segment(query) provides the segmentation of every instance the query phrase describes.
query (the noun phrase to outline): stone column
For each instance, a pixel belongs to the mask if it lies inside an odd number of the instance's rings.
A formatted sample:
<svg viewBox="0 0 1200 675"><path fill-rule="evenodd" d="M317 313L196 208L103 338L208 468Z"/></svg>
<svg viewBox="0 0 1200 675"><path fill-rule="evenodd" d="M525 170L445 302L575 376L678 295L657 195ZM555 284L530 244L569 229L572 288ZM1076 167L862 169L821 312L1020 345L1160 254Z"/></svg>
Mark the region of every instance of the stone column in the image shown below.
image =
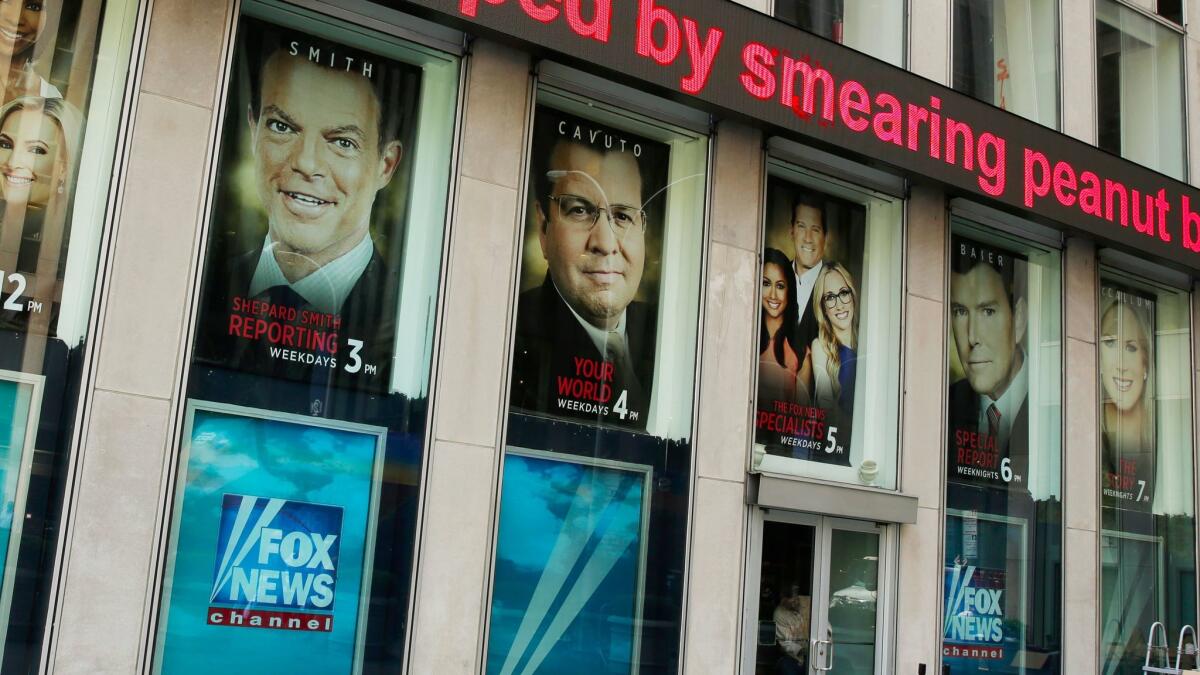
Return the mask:
<svg viewBox="0 0 1200 675"><path fill-rule="evenodd" d="M104 278L103 298L94 339L100 341L94 368L94 389L84 390L83 440L69 510L49 670L58 674L133 673L142 669L149 613L159 600L155 589L159 521L167 482L174 480L166 471L173 447L174 420L183 371L190 294L196 267L196 243L205 218L201 206L214 121L224 39L233 15L228 1L155 0L134 116L110 255L112 267Z"/></svg>
<svg viewBox="0 0 1200 675"><path fill-rule="evenodd" d="M758 250L764 170L761 132L727 120L718 127L714 168L712 226L702 339L703 349L696 449L697 478L695 485L683 672L733 673L739 671L747 514L744 495L752 439L752 374L756 366L757 285L759 277Z"/></svg>
<svg viewBox="0 0 1200 675"><path fill-rule="evenodd" d="M1099 384L1096 344L1097 326L1098 280L1094 245L1088 240L1070 238L1065 256L1066 304L1065 358L1066 366L1063 411L1065 429L1063 485L1065 529L1063 548L1064 589L1063 662L1078 672L1098 672L1100 647L1099 578L1099 438L1097 408Z"/></svg>
<svg viewBox="0 0 1200 675"><path fill-rule="evenodd" d="M948 213L944 193L938 188L915 184L907 206L907 278L904 325L904 367L900 491L919 497L917 524L900 526L899 543L896 637L896 672L915 674L923 663L928 675L937 673L941 646L943 518L946 434L946 312L945 308Z"/></svg>
<svg viewBox="0 0 1200 675"><path fill-rule="evenodd" d="M524 168L525 141L531 84L529 56L479 39L473 43L465 94L465 115L448 261L448 280L442 303L445 308L434 397L434 439L426 460L427 481L418 560L409 672L463 675L480 672L487 592L496 508L501 435L506 396L509 318L513 307L512 272L522 226L520 183Z"/></svg>

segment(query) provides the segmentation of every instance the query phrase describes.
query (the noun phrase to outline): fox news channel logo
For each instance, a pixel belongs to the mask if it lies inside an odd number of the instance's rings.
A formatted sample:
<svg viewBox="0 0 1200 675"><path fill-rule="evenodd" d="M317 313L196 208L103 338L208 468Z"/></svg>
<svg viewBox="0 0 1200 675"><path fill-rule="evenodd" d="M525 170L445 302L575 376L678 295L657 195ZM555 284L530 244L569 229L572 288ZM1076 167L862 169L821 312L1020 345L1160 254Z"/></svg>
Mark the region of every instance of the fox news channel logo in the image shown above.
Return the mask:
<svg viewBox="0 0 1200 675"><path fill-rule="evenodd" d="M332 631L334 598L343 511L341 507L287 500L232 494L224 494L207 623L213 625L323 632Z"/></svg>
<svg viewBox="0 0 1200 675"><path fill-rule="evenodd" d="M947 569L946 600L943 653L944 657L993 660L1004 659L1004 575L1002 571L980 569L972 565L956 564L952 571Z"/></svg>

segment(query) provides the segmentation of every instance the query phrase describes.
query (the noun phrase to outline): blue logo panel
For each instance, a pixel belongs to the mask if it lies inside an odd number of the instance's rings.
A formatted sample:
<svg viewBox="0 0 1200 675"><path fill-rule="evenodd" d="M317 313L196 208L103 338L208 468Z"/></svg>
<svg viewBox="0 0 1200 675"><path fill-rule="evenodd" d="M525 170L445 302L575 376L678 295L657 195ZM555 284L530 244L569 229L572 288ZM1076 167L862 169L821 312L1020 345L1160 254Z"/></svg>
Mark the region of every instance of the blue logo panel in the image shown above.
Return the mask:
<svg viewBox="0 0 1200 675"><path fill-rule="evenodd" d="M245 409L212 410L194 407L186 464L174 531L172 561L164 582L165 623L160 626L158 671L175 675L208 675L214 672L348 674L354 672L369 562L373 555L369 533L374 526L371 513L380 438L376 432L319 426L320 421L264 419Z"/></svg>
<svg viewBox="0 0 1200 675"><path fill-rule="evenodd" d="M648 472L509 453L505 460L496 569L486 672L490 675L514 675L518 673L589 673L612 675L638 672L644 570L645 488Z"/></svg>
<svg viewBox="0 0 1200 675"><path fill-rule="evenodd" d="M309 613L331 613L333 609L343 513L343 508L290 500L225 493L223 499L209 603L247 610L273 610ZM279 618L276 622L267 621L263 626L303 629L310 624L295 617L273 617L268 614L265 618ZM235 623L236 617L228 613L214 613L210 610L210 623L258 626L247 621ZM325 626L322 621L313 626Z"/></svg>

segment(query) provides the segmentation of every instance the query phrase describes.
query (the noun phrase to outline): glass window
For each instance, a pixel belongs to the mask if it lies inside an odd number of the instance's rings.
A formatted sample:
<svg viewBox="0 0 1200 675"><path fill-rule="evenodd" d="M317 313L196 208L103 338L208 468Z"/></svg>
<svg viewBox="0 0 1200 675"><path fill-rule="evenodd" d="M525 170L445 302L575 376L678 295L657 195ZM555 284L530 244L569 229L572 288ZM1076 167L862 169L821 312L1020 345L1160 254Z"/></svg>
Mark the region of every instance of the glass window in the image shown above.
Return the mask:
<svg viewBox="0 0 1200 675"><path fill-rule="evenodd" d="M37 673L47 622L47 600L52 594L58 535L66 526L61 522L84 359L90 349L88 332L124 89L136 23L137 3L131 0L48 0L41 2L7 3L2 11L13 29L0 32L0 217L0 673Z"/></svg>
<svg viewBox="0 0 1200 675"><path fill-rule="evenodd" d="M1155 10L1158 15L1182 27L1184 25L1183 16L1183 0L1157 0L1157 5Z"/></svg>
<svg viewBox="0 0 1200 675"><path fill-rule="evenodd" d="M457 58L274 3L245 2L239 21L213 193L170 529L154 664L156 672L229 671L354 672L402 668L424 447L432 340L457 101Z"/></svg>
<svg viewBox="0 0 1200 675"><path fill-rule="evenodd" d="M530 150L526 223L512 365L511 391L485 672L672 673L678 672L690 486L696 351L709 137L543 86L539 91Z"/></svg>
<svg viewBox="0 0 1200 675"><path fill-rule="evenodd" d="M947 338L949 346L948 440L944 574L943 663L947 673L1061 673L1061 397L1061 253L980 228L955 218L952 222Z"/></svg>
<svg viewBox="0 0 1200 675"><path fill-rule="evenodd" d="M769 162L761 280L758 387L753 468L760 471L801 475L853 484L895 489L898 415L903 202L827 179L774 159Z"/></svg>
<svg viewBox="0 0 1200 675"><path fill-rule="evenodd" d="M821 597L815 591L820 581L813 572L820 564L818 550L818 527L807 524L767 521L762 526L760 578L756 616L757 624L755 647L754 675L774 675L778 673L802 674L807 672L812 640L821 634L812 630L813 597Z"/></svg>
<svg viewBox="0 0 1200 675"><path fill-rule="evenodd" d="M742 673L757 675L802 675L812 672L832 672L841 675L863 675L888 672L886 651L883 647L886 619L879 611L892 591L887 576L889 558L882 525L799 513L769 511L763 515L760 535L752 538L748 577L754 585L754 569L758 570L757 589L747 595L746 631L751 640L744 652Z"/></svg>
<svg viewBox="0 0 1200 675"><path fill-rule="evenodd" d="M1055 129L1059 124L1058 35L1058 8L1056 0L997 0L985 2L954 0L953 87L957 90Z"/></svg>
<svg viewBox="0 0 1200 675"><path fill-rule="evenodd" d="M1101 549L1102 672L1108 675L1141 673L1151 624L1158 620L1165 625L1173 648L1181 627L1196 624L1195 512L1194 508L1192 435L1190 301L1187 293L1157 286L1106 267L1101 274L1098 338L1100 389L1101 462L1100 471L1102 528Z"/></svg>
<svg viewBox="0 0 1200 675"><path fill-rule="evenodd" d="M904 65L905 0L775 0L775 17L798 27L898 66Z"/></svg>
<svg viewBox="0 0 1200 675"><path fill-rule="evenodd" d="M1186 177L1186 145L1184 131L1183 71L1183 34L1112 0L1097 0L1097 74L1098 146L1179 179Z"/></svg>

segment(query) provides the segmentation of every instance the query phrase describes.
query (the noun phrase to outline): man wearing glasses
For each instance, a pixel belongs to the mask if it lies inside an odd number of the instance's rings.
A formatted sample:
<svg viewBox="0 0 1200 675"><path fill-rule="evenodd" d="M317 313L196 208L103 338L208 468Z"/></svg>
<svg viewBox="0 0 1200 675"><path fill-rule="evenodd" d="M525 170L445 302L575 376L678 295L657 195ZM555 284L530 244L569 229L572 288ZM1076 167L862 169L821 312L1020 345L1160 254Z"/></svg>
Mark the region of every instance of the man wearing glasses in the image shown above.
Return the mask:
<svg viewBox="0 0 1200 675"><path fill-rule="evenodd" d="M615 144L610 148L563 135L551 139L546 159L533 161L534 202L530 205L547 271L543 284L520 295L518 310L512 395L513 407L573 418L584 418L631 428L645 428L652 376L655 337L654 310L635 300L644 273L646 221L642 168L630 145Z"/></svg>

